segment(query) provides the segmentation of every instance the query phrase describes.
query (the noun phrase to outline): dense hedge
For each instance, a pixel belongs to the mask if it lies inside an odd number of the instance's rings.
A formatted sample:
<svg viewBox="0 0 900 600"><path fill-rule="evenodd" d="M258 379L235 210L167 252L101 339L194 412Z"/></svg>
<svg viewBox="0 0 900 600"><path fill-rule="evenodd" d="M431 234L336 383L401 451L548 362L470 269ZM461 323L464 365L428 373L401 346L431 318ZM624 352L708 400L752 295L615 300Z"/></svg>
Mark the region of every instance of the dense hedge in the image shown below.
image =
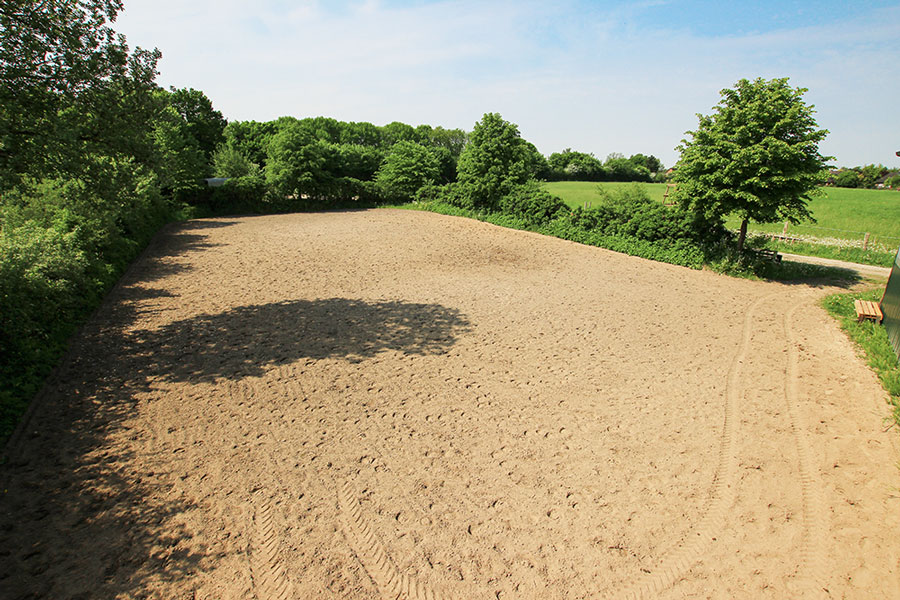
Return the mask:
<svg viewBox="0 0 900 600"><path fill-rule="evenodd" d="M611 191L600 188L598 192L600 196L598 206L591 208L576 208L571 216L572 223L580 229L601 233L607 236L630 238L655 242L671 242L686 241L699 246L715 244L721 241L727 234L721 222L711 222L698 219L695 214L674 206L667 206L651 199L641 187L635 185Z"/></svg>
<svg viewBox="0 0 900 600"><path fill-rule="evenodd" d="M128 167L114 173L116 181L110 185L111 194L106 197L101 186L88 186L80 180L48 180L19 188L5 196L0 207L0 383L0 441L9 435L27 404L62 353L71 334L99 303L102 297L163 223L178 216L173 204L160 196L151 176Z"/></svg>
<svg viewBox="0 0 900 600"><path fill-rule="evenodd" d="M532 231L657 261L698 269L718 255L729 235L721 224L702 224L677 207L668 207L651 200L639 187L629 188L606 194L597 208L570 210L559 198L548 193L534 182L518 186L500 201L500 211L478 211L459 204L459 188L454 186L420 189L418 208L449 215L464 216L507 227Z"/></svg>
<svg viewBox="0 0 900 600"><path fill-rule="evenodd" d="M520 218L529 226L535 226L550 222L569 211L568 206L559 198L549 193L538 182L532 181L516 187L508 194L502 197L499 204L499 212Z"/></svg>

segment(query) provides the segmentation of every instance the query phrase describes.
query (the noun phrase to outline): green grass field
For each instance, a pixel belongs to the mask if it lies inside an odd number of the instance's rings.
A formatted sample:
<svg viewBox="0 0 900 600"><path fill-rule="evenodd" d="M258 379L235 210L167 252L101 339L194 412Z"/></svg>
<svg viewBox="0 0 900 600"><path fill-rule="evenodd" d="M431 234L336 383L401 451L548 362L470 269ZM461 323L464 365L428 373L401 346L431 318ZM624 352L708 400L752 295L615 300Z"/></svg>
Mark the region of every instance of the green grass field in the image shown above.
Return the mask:
<svg viewBox="0 0 900 600"><path fill-rule="evenodd" d="M563 182L547 182L544 187L551 193L558 196L571 207L584 206L586 202L596 205L600 198L598 192L600 187L612 190L634 185L633 183L607 182L600 183L594 182L586 182L567 181ZM666 184L654 183L639 183L640 187L646 190L650 197L661 202L666 188Z"/></svg>
<svg viewBox="0 0 900 600"><path fill-rule="evenodd" d="M825 194L811 201L809 205L816 222L788 226L788 235L826 239L845 240L848 244L861 246L866 233L870 234L869 243L873 248L893 256L900 245L900 192L891 190L869 190L838 188L823 188ZM560 197L570 206L575 207L598 202L600 198L598 192L600 186L613 189L635 184L624 183L568 182L551 182L546 184L547 190ZM650 197L662 201L666 184L644 183L639 185L645 189ZM750 232L782 233L783 223L762 225L750 223ZM738 218L732 218L725 222L729 228L737 229L739 224ZM807 248L801 251L799 246L796 253L810 254ZM791 251L785 246L784 251Z"/></svg>

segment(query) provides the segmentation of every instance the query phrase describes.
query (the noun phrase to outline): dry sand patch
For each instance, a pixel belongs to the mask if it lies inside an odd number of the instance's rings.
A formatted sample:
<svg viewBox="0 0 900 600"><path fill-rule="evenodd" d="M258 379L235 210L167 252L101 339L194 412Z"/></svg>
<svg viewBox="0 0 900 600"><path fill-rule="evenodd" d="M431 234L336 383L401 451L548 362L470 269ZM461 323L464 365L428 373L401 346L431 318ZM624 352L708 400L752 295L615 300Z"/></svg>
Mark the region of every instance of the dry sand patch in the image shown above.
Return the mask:
<svg viewBox="0 0 900 600"><path fill-rule="evenodd" d="M885 431L883 391L815 301L828 290L736 280L465 220L424 213L383 210L194 221L170 226L156 238L77 339L11 454L3 505L3 585L14 597L381 598L822 597L900 597L900 504L896 431Z"/></svg>

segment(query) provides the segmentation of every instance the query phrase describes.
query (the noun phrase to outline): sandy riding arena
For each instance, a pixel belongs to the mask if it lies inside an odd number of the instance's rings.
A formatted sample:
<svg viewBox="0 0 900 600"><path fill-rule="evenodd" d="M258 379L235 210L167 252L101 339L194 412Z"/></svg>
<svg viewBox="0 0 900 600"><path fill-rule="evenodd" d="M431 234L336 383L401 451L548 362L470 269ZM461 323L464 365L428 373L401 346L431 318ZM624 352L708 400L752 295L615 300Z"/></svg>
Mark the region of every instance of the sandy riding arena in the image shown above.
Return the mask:
<svg viewBox="0 0 900 600"><path fill-rule="evenodd" d="M171 225L158 235L78 336L7 452L0 522L0 595L4 598L316 599L837 598L900 598L900 433L887 427L885 393L817 302L828 289L747 281L671 266L469 220L409 211L381 210L206 220Z"/></svg>

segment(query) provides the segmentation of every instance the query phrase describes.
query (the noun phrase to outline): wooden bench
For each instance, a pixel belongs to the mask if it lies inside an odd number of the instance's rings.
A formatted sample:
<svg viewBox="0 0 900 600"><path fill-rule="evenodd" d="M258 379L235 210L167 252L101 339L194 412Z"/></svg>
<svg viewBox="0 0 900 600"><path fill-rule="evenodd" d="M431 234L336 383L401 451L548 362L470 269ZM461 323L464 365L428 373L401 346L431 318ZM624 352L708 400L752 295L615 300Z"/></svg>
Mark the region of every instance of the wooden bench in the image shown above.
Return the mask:
<svg viewBox="0 0 900 600"><path fill-rule="evenodd" d="M755 249L751 251L760 259L767 260L773 262L780 263L782 259L781 255L777 252L772 250L760 249Z"/></svg>
<svg viewBox="0 0 900 600"><path fill-rule="evenodd" d="M857 299L854 303L858 322L861 322L866 319L871 319L880 324L883 320L883 314L879 304L873 301L866 301Z"/></svg>

